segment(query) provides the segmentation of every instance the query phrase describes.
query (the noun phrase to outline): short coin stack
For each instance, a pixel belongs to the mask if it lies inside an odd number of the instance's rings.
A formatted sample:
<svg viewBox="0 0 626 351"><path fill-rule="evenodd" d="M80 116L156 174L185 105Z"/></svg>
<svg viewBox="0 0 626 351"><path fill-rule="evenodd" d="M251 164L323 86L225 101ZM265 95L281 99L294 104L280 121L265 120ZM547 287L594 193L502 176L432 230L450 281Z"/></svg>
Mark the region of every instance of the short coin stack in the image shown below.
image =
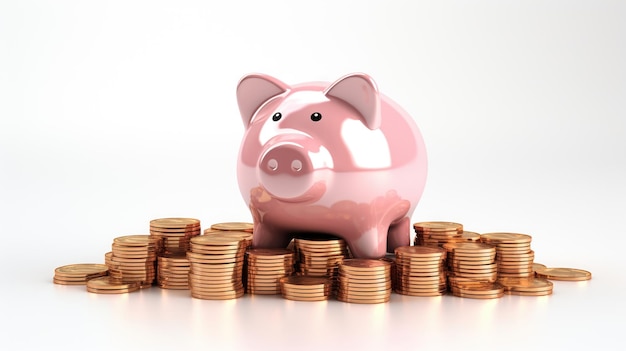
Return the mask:
<svg viewBox="0 0 626 351"><path fill-rule="evenodd" d="M339 264L338 273L338 282L337 299L344 302L355 303L384 303L389 301L392 289L391 274L391 264L387 261L371 259L347 259Z"/></svg>
<svg viewBox="0 0 626 351"><path fill-rule="evenodd" d="M112 245L111 265L109 268L109 275L113 281L125 283L138 282L143 289L152 286L156 275L155 264L158 247L158 239L148 235L129 235L115 238Z"/></svg>
<svg viewBox="0 0 626 351"><path fill-rule="evenodd" d="M116 294L127 293L139 290L141 286L139 282L132 282L126 283L122 282L118 282L111 280L108 276L103 276L98 278L90 279L86 284L87 291L92 293L103 294Z"/></svg>
<svg viewBox="0 0 626 351"><path fill-rule="evenodd" d="M396 261L396 277L395 292L405 295L416 296L436 296L443 295L446 291L445 261L446 253L444 249L428 246L403 246L395 249Z"/></svg>
<svg viewBox="0 0 626 351"><path fill-rule="evenodd" d="M289 277L284 277L279 280L282 296L287 299L298 301L319 301L328 300L331 295L332 284L329 278L305 276L287 276Z"/></svg>
<svg viewBox="0 0 626 351"><path fill-rule="evenodd" d="M160 239L162 239L163 251L163 255L184 255L190 248L190 239L195 236L200 235L201 231L200 224L200 220L192 218L162 218L158 219L150 220L150 235Z"/></svg>
<svg viewBox="0 0 626 351"><path fill-rule="evenodd" d="M497 265L495 261L496 253L496 248L490 244L471 242L453 242L442 245L447 252L447 264L450 275L459 278L465 278L468 280L488 282L495 282L497 279Z"/></svg>
<svg viewBox="0 0 626 351"><path fill-rule="evenodd" d="M56 268L53 280L54 284L69 285L84 285L91 279L106 276L108 272L108 266L101 264L86 263L88 264L75 264L67 265Z"/></svg>
<svg viewBox="0 0 626 351"><path fill-rule="evenodd" d="M158 257L157 279L157 283L161 288L182 290L189 289L189 280L190 264L186 255L166 255Z"/></svg>
<svg viewBox="0 0 626 351"><path fill-rule="evenodd" d="M333 285L333 290L335 290L338 264L349 257L347 245L343 239L332 237L322 237L308 236L295 238L293 241L296 255L297 271L299 275L322 277L326 277L330 278Z"/></svg>
<svg viewBox="0 0 626 351"><path fill-rule="evenodd" d="M414 223L413 226L416 234L414 242L414 246L436 246L440 247L444 244L451 241L461 241L463 233L463 225L459 223L438 221L434 221L430 222L422 222Z"/></svg>
<svg viewBox="0 0 626 351"><path fill-rule="evenodd" d="M465 298L482 299L490 299L499 298L504 295L504 287L498 283L476 281L462 280L451 278L450 290L454 296Z"/></svg>
<svg viewBox="0 0 626 351"><path fill-rule="evenodd" d="M273 249L253 248L246 251L247 263L247 293L267 295L278 294L282 293L279 280L284 277L290 276L294 271L294 253L286 249Z"/></svg>
<svg viewBox="0 0 626 351"><path fill-rule="evenodd" d="M189 282L192 297L196 298L217 300L238 298L244 295L244 287L242 281L242 270L245 251L247 247L246 240L240 237L216 235L193 236L190 240L191 251L187 252L187 257L190 263Z"/></svg>
<svg viewBox="0 0 626 351"><path fill-rule="evenodd" d="M495 261L496 251L495 247L487 244L474 242L452 242L443 245L448 254L448 274L449 288L453 295L461 297L478 298L494 298L501 297L503 293L502 286L496 283L497 277L497 265Z"/></svg>
<svg viewBox="0 0 626 351"><path fill-rule="evenodd" d="M540 278L508 278L499 278L498 281L504 288L504 293L512 295L539 296L550 295L553 291L553 283L548 280Z"/></svg>
<svg viewBox="0 0 626 351"><path fill-rule="evenodd" d="M515 278L529 278L534 276L533 262L534 260L534 251L531 250L530 245L532 239L530 235L514 233L487 233L481 235L481 242L496 246L496 259L498 266L498 278L508 277Z"/></svg>

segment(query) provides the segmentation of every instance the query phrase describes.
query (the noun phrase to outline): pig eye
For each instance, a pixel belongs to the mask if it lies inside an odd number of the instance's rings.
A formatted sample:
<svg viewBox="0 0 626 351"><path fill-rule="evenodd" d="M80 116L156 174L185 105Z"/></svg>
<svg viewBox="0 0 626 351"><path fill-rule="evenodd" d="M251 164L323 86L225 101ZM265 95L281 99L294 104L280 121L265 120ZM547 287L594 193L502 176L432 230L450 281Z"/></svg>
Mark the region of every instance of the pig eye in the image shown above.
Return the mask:
<svg viewBox="0 0 626 351"><path fill-rule="evenodd" d="M316 122L320 120L321 120L322 116L319 112L314 112L311 116L311 120Z"/></svg>
<svg viewBox="0 0 626 351"><path fill-rule="evenodd" d="M281 119L282 115L280 112L276 112L272 117L272 120L275 121L279 121Z"/></svg>

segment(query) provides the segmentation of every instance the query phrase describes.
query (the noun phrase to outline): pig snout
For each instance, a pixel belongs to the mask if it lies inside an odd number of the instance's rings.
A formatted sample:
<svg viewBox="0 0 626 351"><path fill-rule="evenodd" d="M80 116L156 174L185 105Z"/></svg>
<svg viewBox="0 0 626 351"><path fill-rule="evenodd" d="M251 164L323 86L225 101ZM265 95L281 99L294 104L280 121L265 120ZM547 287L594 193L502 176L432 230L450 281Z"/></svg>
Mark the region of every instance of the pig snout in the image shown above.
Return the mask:
<svg viewBox="0 0 626 351"><path fill-rule="evenodd" d="M259 170L261 183L269 193L276 197L284 199L293 199L305 194L308 189L313 185L313 166L307 151L303 146L296 144L286 143L272 146L261 156Z"/></svg>

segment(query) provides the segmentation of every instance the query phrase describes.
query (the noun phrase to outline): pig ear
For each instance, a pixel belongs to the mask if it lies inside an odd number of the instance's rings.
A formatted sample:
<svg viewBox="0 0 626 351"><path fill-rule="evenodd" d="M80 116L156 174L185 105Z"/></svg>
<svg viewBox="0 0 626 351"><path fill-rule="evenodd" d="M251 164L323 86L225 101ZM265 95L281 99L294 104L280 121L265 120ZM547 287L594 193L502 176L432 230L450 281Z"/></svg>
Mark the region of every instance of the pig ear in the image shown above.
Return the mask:
<svg viewBox="0 0 626 351"><path fill-rule="evenodd" d="M247 128L252 118L259 107L269 99L284 92L290 88L289 86L275 78L262 74L248 74L241 79L237 86L237 100L241 116L245 127Z"/></svg>
<svg viewBox="0 0 626 351"><path fill-rule="evenodd" d="M354 107L362 116L364 124L370 129L374 130L380 127L381 120L380 105L380 96L376 85L372 78L365 74L355 73L343 77L338 80L329 86L323 93L327 96L331 96L342 100Z"/></svg>

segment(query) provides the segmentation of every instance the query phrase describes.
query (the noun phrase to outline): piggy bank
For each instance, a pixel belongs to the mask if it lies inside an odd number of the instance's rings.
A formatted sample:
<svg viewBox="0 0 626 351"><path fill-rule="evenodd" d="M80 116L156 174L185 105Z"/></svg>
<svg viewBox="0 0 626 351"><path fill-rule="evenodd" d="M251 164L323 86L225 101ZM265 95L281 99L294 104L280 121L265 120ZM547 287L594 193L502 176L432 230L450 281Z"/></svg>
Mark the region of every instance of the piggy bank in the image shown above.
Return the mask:
<svg viewBox="0 0 626 351"><path fill-rule="evenodd" d="M343 77L332 83L317 82L289 85L271 76L260 74L248 74L239 81L236 92L238 105L245 129L239 152L237 175L240 190L251 211L254 224L253 246L261 248L285 248L294 236L304 233L322 233L344 238L353 256L361 258L379 258L399 246L410 245L410 218L422 194L427 174L427 158L423 139L415 122L401 107L380 92L372 78L365 74L355 73Z"/></svg>

